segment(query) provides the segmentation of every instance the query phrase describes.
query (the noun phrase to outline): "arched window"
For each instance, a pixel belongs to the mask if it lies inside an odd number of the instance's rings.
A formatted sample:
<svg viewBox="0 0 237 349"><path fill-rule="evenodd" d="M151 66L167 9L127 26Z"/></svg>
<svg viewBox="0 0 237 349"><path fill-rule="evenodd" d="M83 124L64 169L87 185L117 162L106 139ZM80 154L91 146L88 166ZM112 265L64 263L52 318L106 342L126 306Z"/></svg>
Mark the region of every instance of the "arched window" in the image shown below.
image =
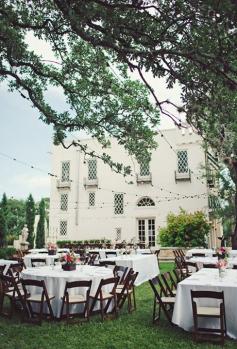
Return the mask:
<svg viewBox="0 0 237 349"><path fill-rule="evenodd" d="M144 197L142 198L138 201L137 206L141 207L142 206L155 206L155 202L150 198L148 197Z"/></svg>

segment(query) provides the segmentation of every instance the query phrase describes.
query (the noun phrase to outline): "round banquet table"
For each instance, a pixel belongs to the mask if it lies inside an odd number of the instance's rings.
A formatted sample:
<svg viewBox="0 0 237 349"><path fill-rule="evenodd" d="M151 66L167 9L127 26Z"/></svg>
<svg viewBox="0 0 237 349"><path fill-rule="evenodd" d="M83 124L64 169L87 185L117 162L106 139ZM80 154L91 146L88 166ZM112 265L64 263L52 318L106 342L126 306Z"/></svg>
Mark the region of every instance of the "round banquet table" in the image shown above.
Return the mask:
<svg viewBox="0 0 237 349"><path fill-rule="evenodd" d="M94 295L98 287L101 280L113 277L113 273L112 269L102 267L98 267L85 265L77 265L77 269L74 271L64 271L61 266L62 265L58 265L54 267L45 266L45 267L26 268L28 269L23 270L22 275L23 279L44 280L47 288L48 294L55 296L55 297L51 302L52 307L55 317L59 318L60 314L62 301L61 297L63 297L66 282L88 280L92 280L91 293L89 294ZM81 305L71 305L71 311L76 313ZM36 294L37 290L35 287L29 287L28 290L32 295ZM103 288L105 292L111 292L111 284ZM71 295L78 294L78 289L72 289L69 291ZM80 289L80 294L86 295L86 290ZM46 307L43 311L47 311Z"/></svg>

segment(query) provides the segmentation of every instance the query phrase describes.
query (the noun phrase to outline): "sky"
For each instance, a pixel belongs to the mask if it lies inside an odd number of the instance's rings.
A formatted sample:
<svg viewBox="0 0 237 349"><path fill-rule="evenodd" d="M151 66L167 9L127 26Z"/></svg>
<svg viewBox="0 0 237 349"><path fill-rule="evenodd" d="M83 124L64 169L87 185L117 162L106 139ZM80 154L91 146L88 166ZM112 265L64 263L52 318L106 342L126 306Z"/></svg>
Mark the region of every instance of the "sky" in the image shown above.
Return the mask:
<svg viewBox="0 0 237 349"><path fill-rule="evenodd" d="M0 199L5 192L8 197L13 197L19 199L26 199L31 192L36 202L43 197L49 197L50 193L50 177L46 174L51 171L51 150L53 134L52 127L39 120L39 113L36 109L32 108L29 101L21 97L18 92L9 92L6 83L0 83L0 90L0 170ZM151 76L147 75L148 80L162 99L169 99L178 103L180 99L180 90L177 86L172 90L167 90L163 80L154 80ZM29 34L28 41L31 46L37 53L42 54L44 59L50 60L54 59L53 55L48 45L45 42L39 41ZM59 108L63 107L60 103L61 99L60 92L52 88L48 97L51 103ZM169 128L174 125L164 117L161 116L161 123L160 128Z"/></svg>

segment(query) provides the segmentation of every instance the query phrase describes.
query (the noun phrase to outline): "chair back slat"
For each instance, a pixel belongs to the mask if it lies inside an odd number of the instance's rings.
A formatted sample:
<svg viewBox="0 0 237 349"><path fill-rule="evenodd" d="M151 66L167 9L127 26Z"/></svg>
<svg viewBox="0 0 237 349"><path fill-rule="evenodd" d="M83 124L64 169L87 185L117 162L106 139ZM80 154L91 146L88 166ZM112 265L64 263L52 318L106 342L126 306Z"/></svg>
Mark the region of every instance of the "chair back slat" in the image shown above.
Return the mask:
<svg viewBox="0 0 237 349"><path fill-rule="evenodd" d="M65 288L67 289L79 287L91 287L92 281L93 280L80 280L82 281L78 281L66 282L66 284Z"/></svg>
<svg viewBox="0 0 237 349"><path fill-rule="evenodd" d="M42 287L40 288L44 287L44 280L27 279L26 279L22 279L22 285L25 286L31 286Z"/></svg>
<svg viewBox="0 0 237 349"><path fill-rule="evenodd" d="M105 254L106 258L113 257L117 257L117 252L116 251L112 252L114 251L109 251L105 252Z"/></svg>
<svg viewBox="0 0 237 349"><path fill-rule="evenodd" d="M208 264L204 263L203 266L203 268L217 268L217 265L213 263L206 263Z"/></svg>
<svg viewBox="0 0 237 349"><path fill-rule="evenodd" d="M222 291L218 292L214 291L195 291L191 290L191 295L192 299L197 298L211 298L224 300L224 292Z"/></svg>
<svg viewBox="0 0 237 349"><path fill-rule="evenodd" d="M33 267L37 267L35 266L39 263L46 265L46 259L42 258L31 258L31 266Z"/></svg>
<svg viewBox="0 0 237 349"><path fill-rule="evenodd" d="M205 253L192 253L192 257L205 257L206 256Z"/></svg>
<svg viewBox="0 0 237 349"><path fill-rule="evenodd" d="M106 266L110 265L115 266L116 264L116 262L114 261L99 261L99 264L102 266Z"/></svg>

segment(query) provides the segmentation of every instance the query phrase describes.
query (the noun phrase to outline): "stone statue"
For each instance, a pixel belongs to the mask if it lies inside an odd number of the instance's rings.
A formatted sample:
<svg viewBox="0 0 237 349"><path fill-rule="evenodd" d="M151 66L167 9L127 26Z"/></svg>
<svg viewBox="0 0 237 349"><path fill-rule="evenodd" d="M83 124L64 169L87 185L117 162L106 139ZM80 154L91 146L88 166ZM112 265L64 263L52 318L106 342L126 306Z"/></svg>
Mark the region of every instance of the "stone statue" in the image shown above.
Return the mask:
<svg viewBox="0 0 237 349"><path fill-rule="evenodd" d="M22 236L21 240L24 244L27 240L29 233L28 235L28 230L27 225L24 225L24 226L21 232L21 238Z"/></svg>
<svg viewBox="0 0 237 349"><path fill-rule="evenodd" d="M19 239L15 240L14 241L13 246L14 244L14 248L24 251L28 250L29 242L27 242L28 235L28 230L27 225L24 225L23 229L21 230L21 234L19 235Z"/></svg>

